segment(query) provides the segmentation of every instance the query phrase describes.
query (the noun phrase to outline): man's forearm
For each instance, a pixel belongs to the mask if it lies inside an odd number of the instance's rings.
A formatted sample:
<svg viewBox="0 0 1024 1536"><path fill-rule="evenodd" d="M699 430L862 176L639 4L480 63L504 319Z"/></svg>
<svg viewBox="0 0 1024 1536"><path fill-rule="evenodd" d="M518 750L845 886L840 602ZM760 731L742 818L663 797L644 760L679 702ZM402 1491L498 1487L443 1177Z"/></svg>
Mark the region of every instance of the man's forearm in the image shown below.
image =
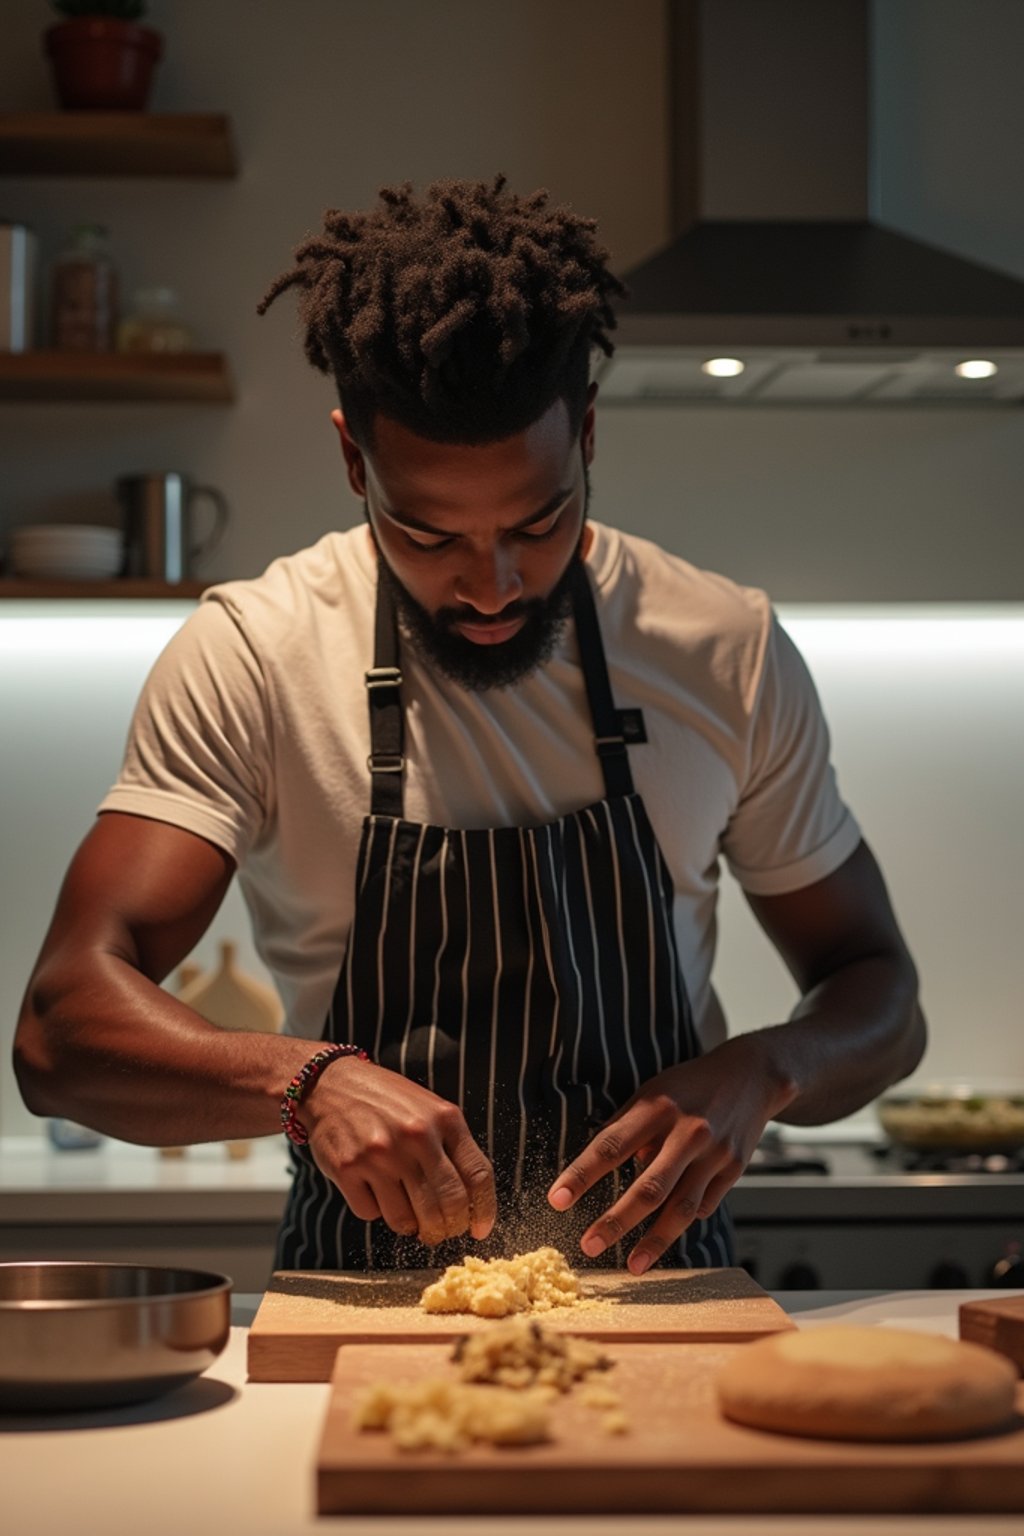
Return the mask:
<svg viewBox="0 0 1024 1536"><path fill-rule="evenodd" d="M104 953L72 966L42 967L26 996L15 1042L14 1067L25 1102L33 1114L65 1116L122 1140L149 1145L181 1145L204 1141L262 1136L280 1130L279 1105L285 1086L317 1047L313 1042L292 1037L225 1030L210 1024L121 958Z"/></svg>
<svg viewBox="0 0 1024 1536"><path fill-rule="evenodd" d="M798 1088L790 1104L775 1117L782 1122L800 1125L825 1124L856 1112L892 1084L912 1072L922 1057L926 1041L926 1025L917 1000L917 976L910 958L882 955L861 958L832 973L803 996L787 1023L744 1035L751 1051Z"/></svg>

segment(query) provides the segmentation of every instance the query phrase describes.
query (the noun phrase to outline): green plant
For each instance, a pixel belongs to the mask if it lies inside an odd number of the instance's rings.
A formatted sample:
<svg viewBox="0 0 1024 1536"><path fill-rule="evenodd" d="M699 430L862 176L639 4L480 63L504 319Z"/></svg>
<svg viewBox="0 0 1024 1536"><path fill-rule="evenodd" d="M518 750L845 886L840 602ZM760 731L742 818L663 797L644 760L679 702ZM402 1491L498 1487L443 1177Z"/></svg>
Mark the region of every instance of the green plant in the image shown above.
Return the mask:
<svg viewBox="0 0 1024 1536"><path fill-rule="evenodd" d="M140 19L146 12L146 0L50 0L54 10L69 18L100 17L108 17L134 21Z"/></svg>

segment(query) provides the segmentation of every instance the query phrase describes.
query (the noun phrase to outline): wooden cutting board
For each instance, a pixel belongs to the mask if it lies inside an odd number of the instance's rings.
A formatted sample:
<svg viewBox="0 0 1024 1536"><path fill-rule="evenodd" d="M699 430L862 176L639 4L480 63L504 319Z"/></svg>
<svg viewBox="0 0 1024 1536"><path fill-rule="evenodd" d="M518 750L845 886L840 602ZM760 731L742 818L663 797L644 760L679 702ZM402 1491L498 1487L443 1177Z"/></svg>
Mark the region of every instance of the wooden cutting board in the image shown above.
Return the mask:
<svg viewBox="0 0 1024 1536"><path fill-rule="evenodd" d="M430 1270L385 1274L321 1271L275 1272L249 1332L248 1371L251 1381L329 1381L340 1344L439 1342L488 1328L492 1320L465 1314L429 1314L417 1305L422 1292L440 1273ZM725 1268L704 1270L656 1270L637 1278L622 1270L586 1270L582 1283L593 1305L544 1312L544 1325L561 1332L614 1341L702 1340L747 1340L793 1327L787 1315L743 1269Z"/></svg>
<svg viewBox="0 0 1024 1536"><path fill-rule="evenodd" d="M459 1454L398 1451L384 1432L359 1432L349 1427L353 1399L369 1382L412 1380L453 1373L447 1345L352 1345L339 1350L317 1461L319 1514L671 1513L1024 1512L1024 1385L1019 1389L1018 1416L1008 1431L967 1440L915 1445L817 1441L742 1428L719 1416L713 1376L744 1344L634 1344L615 1349L616 1366L600 1379L619 1392L633 1428L615 1437L602 1432L599 1412L570 1395L556 1406L555 1441L528 1447L473 1447Z"/></svg>
<svg viewBox="0 0 1024 1536"><path fill-rule="evenodd" d="M962 1339L982 1344L1006 1356L1015 1364L1020 1375L1024 1375L1024 1296L1014 1296L964 1303L959 1308L959 1334Z"/></svg>

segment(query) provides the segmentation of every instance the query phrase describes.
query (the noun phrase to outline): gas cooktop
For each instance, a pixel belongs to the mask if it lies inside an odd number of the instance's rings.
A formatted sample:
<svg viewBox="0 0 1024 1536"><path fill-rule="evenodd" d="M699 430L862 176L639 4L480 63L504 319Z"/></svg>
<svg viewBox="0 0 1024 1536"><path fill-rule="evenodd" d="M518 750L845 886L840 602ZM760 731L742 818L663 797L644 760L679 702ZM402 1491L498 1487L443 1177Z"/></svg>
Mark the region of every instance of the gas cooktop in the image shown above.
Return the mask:
<svg viewBox="0 0 1024 1536"><path fill-rule="evenodd" d="M926 1173L976 1174L1024 1174L1024 1149L1008 1152L968 1152L961 1149L919 1149L882 1145L871 1150L882 1171L900 1171Z"/></svg>

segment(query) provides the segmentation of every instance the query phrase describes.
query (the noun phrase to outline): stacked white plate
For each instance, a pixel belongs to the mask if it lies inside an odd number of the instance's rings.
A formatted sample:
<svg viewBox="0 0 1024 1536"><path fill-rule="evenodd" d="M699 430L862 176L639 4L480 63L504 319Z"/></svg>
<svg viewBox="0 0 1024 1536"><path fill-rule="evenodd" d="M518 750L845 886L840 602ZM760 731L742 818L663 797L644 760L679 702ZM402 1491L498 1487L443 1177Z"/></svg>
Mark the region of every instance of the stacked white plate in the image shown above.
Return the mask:
<svg viewBox="0 0 1024 1536"><path fill-rule="evenodd" d="M123 535L120 529L101 526L59 525L29 525L12 529L8 543L8 564L14 575L39 579L103 580L118 576L123 565Z"/></svg>

